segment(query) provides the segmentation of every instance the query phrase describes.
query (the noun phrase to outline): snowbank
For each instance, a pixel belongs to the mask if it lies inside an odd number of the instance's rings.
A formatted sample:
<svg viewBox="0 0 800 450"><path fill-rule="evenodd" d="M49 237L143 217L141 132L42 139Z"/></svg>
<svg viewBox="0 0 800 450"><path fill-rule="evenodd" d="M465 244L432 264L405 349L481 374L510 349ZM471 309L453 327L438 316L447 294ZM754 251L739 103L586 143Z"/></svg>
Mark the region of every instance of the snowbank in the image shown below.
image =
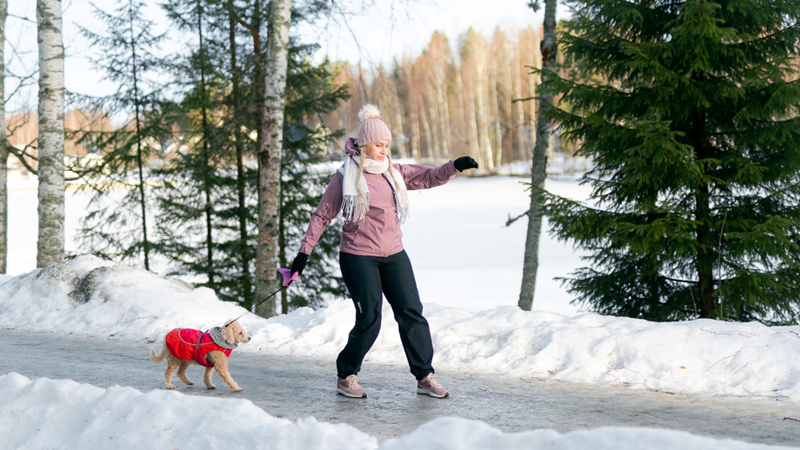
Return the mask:
<svg viewBox="0 0 800 450"><path fill-rule="evenodd" d="M188 396L173 391L155 390L145 394L132 388L116 387L104 389L68 380L55 381L43 378L34 381L15 373L0 377L0 430L4 448L25 449L59 448L72 449L130 448L149 449L189 448L194 449L257 449L305 450L318 449L376 449L377 440L352 427L316 421L313 417L295 422L271 416L248 400Z"/></svg>
<svg viewBox="0 0 800 450"><path fill-rule="evenodd" d="M271 416L247 400L184 395L174 391L155 390L144 394L132 388L115 387L104 389L68 380L55 381L44 378L33 381L16 373L0 376L0 432L5 447L19 449L62 448L67 449L90 448L142 449L151 448L314 450L318 449L383 450L415 449L420 450L510 450L538 448L557 450L616 450L641 449L664 450L719 449L734 450L781 449L779 447L700 437L684 432L645 428L613 427L571 432L563 435L551 430L506 434L482 422L455 418L443 418L429 422L402 438L389 440L379 446L376 439L348 425L319 422L312 417L295 422Z"/></svg>
<svg viewBox="0 0 800 450"><path fill-rule="evenodd" d="M426 309L436 349L434 367L463 371L493 372L524 378L552 378L565 381L609 385L628 385L650 389L684 393L779 396L800 402L800 327L767 327L758 323L731 323L708 320L676 323L654 323L641 320L584 314L572 318L542 311L526 312L507 306L479 312L430 304ZM211 289L194 289L182 283L140 270L86 256L13 278L0 285L0 326L40 331L72 332L102 337L157 340L174 327L209 328L246 312L241 307L217 300ZM355 314L352 303L343 299L317 311L306 308L267 320L248 313L240 320L254 339L236 351L331 358L343 348ZM385 303L383 329L366 361L401 364L405 358L391 310Z"/></svg>

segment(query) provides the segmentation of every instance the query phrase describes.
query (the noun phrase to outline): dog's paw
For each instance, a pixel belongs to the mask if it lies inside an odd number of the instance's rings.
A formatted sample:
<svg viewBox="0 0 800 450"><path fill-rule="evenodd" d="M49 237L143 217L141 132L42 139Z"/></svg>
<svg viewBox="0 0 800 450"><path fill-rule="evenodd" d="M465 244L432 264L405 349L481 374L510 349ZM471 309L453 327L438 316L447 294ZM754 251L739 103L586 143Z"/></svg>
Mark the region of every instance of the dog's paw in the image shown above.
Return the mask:
<svg viewBox="0 0 800 450"><path fill-rule="evenodd" d="M174 389L177 387L173 386L175 385L169 384L167 385L167 389Z"/></svg>
<svg viewBox="0 0 800 450"><path fill-rule="evenodd" d="M242 390L243 389L238 386L239 385L235 385L231 387L232 390L236 392L241 392Z"/></svg>
<svg viewBox="0 0 800 450"><path fill-rule="evenodd" d="M210 389L216 389L216 386L214 385L207 385L207 388Z"/></svg>
<svg viewBox="0 0 800 450"><path fill-rule="evenodd" d="M185 384L191 386L195 385L194 384L193 382L189 381L184 381Z"/></svg>

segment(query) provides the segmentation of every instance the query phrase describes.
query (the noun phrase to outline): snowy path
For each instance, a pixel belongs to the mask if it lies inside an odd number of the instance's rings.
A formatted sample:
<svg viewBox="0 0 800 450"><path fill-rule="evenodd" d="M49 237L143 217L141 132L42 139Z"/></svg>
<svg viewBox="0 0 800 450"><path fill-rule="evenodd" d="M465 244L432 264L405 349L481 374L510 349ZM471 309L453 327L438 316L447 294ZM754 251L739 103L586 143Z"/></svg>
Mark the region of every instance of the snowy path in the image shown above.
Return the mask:
<svg viewBox="0 0 800 450"><path fill-rule="evenodd" d="M383 441L390 437L401 436L438 417L450 416L481 420L505 432L515 432L549 427L561 432L604 426L646 426L684 430L697 434L762 443L800 445L800 424L784 417L800 418L800 404L775 399L741 398L698 395L675 395L622 388L600 387L546 380L523 381L518 378L440 371L440 378L454 395L448 400L436 400L414 394L414 381L404 365L389 366L366 362L361 374L362 384L371 396L366 400L352 400L333 394L333 354L331 360L251 354L238 352L232 356L231 369L234 378L244 389L243 393L234 394L214 375L218 390L208 392L203 386L186 387L179 383L179 391L186 394L249 399L272 415L292 419L314 416L321 421L349 424ZM146 358L154 344L3 329L0 333L0 358L4 361L0 375L16 372L30 378L67 378L101 387L128 386L144 391L163 388L163 365L155 365ZM196 382L201 382L201 370L193 366L188 375Z"/></svg>

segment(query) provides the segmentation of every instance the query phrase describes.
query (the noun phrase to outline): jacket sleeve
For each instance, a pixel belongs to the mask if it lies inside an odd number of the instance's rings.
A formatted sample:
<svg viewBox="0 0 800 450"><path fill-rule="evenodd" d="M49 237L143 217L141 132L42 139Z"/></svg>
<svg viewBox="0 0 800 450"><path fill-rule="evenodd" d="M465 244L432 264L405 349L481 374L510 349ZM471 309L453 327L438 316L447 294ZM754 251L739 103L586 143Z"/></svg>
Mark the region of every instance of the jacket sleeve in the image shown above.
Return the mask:
<svg viewBox="0 0 800 450"><path fill-rule="evenodd" d="M342 187L340 177L335 172L308 226L300 247L299 251L306 254L310 255L317 243L322 233L339 212L342 204Z"/></svg>
<svg viewBox="0 0 800 450"><path fill-rule="evenodd" d="M454 165L454 161L452 160L437 168L425 166L408 164L401 165L399 164L395 166L402 174L408 190L414 190L427 189L440 186L455 178L457 171Z"/></svg>

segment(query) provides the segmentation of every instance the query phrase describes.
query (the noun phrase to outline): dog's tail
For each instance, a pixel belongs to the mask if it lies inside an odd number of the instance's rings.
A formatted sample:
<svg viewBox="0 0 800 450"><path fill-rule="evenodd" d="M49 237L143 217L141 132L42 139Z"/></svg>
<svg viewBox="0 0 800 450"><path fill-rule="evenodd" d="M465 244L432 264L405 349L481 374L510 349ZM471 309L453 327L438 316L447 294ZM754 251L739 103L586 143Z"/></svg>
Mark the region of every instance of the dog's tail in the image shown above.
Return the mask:
<svg viewBox="0 0 800 450"><path fill-rule="evenodd" d="M166 357L167 353L166 344L163 345L161 353L157 355L153 349L151 349L151 351L150 360L155 363L159 363L163 362Z"/></svg>

